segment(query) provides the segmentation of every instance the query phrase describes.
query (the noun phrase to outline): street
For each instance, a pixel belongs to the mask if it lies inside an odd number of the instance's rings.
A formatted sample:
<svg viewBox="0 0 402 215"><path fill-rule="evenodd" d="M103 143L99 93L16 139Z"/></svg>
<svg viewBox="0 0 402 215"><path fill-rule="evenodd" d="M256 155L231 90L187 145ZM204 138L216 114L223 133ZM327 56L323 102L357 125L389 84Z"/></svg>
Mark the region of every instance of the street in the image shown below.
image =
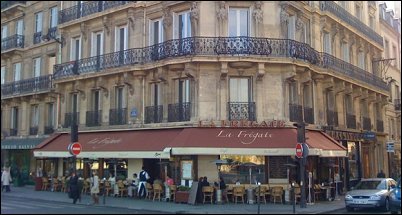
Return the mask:
<svg viewBox="0 0 402 215"><path fill-rule="evenodd" d="M371 208L365 209L354 209L356 210L352 212L348 212L345 207L344 209L337 210L330 213L328 214L392 214L389 212L383 212L382 210L378 209L369 209Z"/></svg>
<svg viewBox="0 0 402 215"><path fill-rule="evenodd" d="M1 214L74 214L138 214L166 214L166 212L137 210L123 208L111 207L100 206L96 206L81 204L71 204L59 202L50 201L34 199L8 196L2 196L1 201Z"/></svg>

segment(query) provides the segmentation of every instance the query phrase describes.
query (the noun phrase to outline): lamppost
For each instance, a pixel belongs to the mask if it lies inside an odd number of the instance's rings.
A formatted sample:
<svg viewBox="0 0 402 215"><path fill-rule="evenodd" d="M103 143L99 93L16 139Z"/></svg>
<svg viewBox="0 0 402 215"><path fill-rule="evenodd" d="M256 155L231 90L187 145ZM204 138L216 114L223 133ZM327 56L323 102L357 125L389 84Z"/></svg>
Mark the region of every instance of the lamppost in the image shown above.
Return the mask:
<svg viewBox="0 0 402 215"><path fill-rule="evenodd" d="M297 142L301 144L303 149L302 156L299 160L300 168L300 180L301 192L301 196L300 207L302 208L306 208L306 201L305 182L305 167L308 155L308 147L306 143L305 132L305 125L309 125L304 122L300 122L292 124L297 127Z"/></svg>

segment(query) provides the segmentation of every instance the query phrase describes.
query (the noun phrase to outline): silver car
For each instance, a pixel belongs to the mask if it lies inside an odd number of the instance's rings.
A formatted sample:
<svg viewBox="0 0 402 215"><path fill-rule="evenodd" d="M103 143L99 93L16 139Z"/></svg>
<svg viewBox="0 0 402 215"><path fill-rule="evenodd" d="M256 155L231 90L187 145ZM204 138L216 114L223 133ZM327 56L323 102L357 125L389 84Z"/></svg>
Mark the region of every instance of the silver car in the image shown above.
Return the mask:
<svg viewBox="0 0 402 215"><path fill-rule="evenodd" d="M346 194L345 199L346 208L348 211L352 211L356 208L370 208L381 207L385 211L389 211L389 198L391 187L396 185L396 181L391 178L370 178L366 179L363 179L350 191Z"/></svg>

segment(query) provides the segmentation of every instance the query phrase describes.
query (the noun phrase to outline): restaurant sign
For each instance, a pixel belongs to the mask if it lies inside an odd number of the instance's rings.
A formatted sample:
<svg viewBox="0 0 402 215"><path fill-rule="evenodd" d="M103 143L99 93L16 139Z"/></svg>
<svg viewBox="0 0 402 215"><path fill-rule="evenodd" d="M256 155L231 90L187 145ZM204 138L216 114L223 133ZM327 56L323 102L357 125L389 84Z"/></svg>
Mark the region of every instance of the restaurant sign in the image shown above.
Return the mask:
<svg viewBox="0 0 402 215"><path fill-rule="evenodd" d="M32 149L37 145L31 144L26 144L20 145L14 144L16 145L1 145L1 149L4 150L20 149Z"/></svg>
<svg viewBox="0 0 402 215"><path fill-rule="evenodd" d="M233 131L220 130L217 135L218 138L229 138L238 139L242 144L246 145L251 144L257 140L258 139L272 138L272 134L268 131L264 132L258 132L251 130L241 130L233 132Z"/></svg>
<svg viewBox="0 0 402 215"><path fill-rule="evenodd" d="M232 121L227 120L213 121L214 120L207 121L203 121L199 120L198 127L236 127L240 128L244 127L261 128L274 128L285 127L285 121L281 120L261 121L262 122L243 120L230 120Z"/></svg>
<svg viewBox="0 0 402 215"><path fill-rule="evenodd" d="M332 137L333 138L337 140L342 140L357 141L361 141L363 138L363 134L361 133L349 132L345 131L329 130L325 130L325 133Z"/></svg>

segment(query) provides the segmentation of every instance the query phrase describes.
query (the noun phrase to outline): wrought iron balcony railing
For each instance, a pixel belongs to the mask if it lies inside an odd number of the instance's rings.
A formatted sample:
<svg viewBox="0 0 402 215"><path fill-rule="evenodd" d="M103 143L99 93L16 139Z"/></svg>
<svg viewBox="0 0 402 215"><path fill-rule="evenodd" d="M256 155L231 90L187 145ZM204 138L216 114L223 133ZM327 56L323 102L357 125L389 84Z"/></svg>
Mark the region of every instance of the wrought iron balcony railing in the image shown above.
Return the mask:
<svg viewBox="0 0 402 215"><path fill-rule="evenodd" d="M33 36L33 44L37 44L41 42L42 32L35 32Z"/></svg>
<svg viewBox="0 0 402 215"><path fill-rule="evenodd" d="M163 119L163 105L158 105L156 106L151 106L145 107L145 123L161 123Z"/></svg>
<svg viewBox="0 0 402 215"><path fill-rule="evenodd" d="M347 114L346 116L346 120L347 128L356 129L356 116L351 114Z"/></svg>
<svg viewBox="0 0 402 215"><path fill-rule="evenodd" d="M301 105L293 104L289 104L289 120L293 122L303 122L303 109Z"/></svg>
<svg viewBox="0 0 402 215"><path fill-rule="evenodd" d="M358 30L364 35L368 37L382 47L383 47L383 38L377 33L369 27L366 25L356 17L351 14L346 10L334 2L332 1L320 1L320 7L322 11L328 11L336 16L353 27Z"/></svg>
<svg viewBox="0 0 402 215"><path fill-rule="evenodd" d="M256 55L283 58L288 58L295 59L333 70L334 74L345 75L386 91L389 91L387 84L379 77L355 66L326 53L318 52L312 48L307 44L298 42L293 40L283 39L257 38L251 37L188 37L190 38L177 39L171 40L151 46L143 48L134 48L118 52L110 53L60 64L54 66L54 78L59 79L76 75L105 71L105 69L127 66L133 66L140 64L150 63L169 58L184 56L192 56L196 55L203 56L211 56L224 55L237 56Z"/></svg>
<svg viewBox="0 0 402 215"><path fill-rule="evenodd" d="M16 4L26 4L26 1L1 1L1 10L3 10Z"/></svg>
<svg viewBox="0 0 402 215"><path fill-rule="evenodd" d="M112 125L122 125L127 124L127 108L123 108L119 109L110 109L109 114L109 124Z"/></svg>
<svg viewBox="0 0 402 215"><path fill-rule="evenodd" d="M15 35L7 37L1 40L1 52L7 51L7 50L15 48L24 48L24 35L19 35L15 34Z"/></svg>
<svg viewBox="0 0 402 215"><path fill-rule="evenodd" d="M327 110L327 122L328 126L338 127L338 113L335 111Z"/></svg>
<svg viewBox="0 0 402 215"><path fill-rule="evenodd" d="M18 81L6 83L1 85L1 94L2 96L6 96L22 94L45 91L49 90L53 87L52 82L52 75L44 75L46 76L42 76Z"/></svg>
<svg viewBox="0 0 402 215"><path fill-rule="evenodd" d="M314 124L314 109L309 107L304 107L304 122L311 124Z"/></svg>
<svg viewBox="0 0 402 215"><path fill-rule="evenodd" d="M101 124L102 114L102 110L98 110L94 111L87 111L86 114L86 126L89 127L96 126L100 126Z"/></svg>
<svg viewBox="0 0 402 215"><path fill-rule="evenodd" d="M48 36L51 38L56 38L57 34L57 27L51 27L53 28L49 28L48 31Z"/></svg>
<svg viewBox="0 0 402 215"><path fill-rule="evenodd" d="M64 128L67 128L71 126L73 122L73 118L74 114L72 113L65 113L64 126ZM76 124L79 125L79 123L80 119L79 121L80 112L76 112L75 114Z"/></svg>
<svg viewBox="0 0 402 215"><path fill-rule="evenodd" d="M89 1L80 4L60 11L59 19L61 24L83 17L88 16L92 14L104 11L109 9L115 7L122 5L127 4L131 2L137 2L135 1Z"/></svg>
<svg viewBox="0 0 402 215"><path fill-rule="evenodd" d="M228 119L231 120L243 120L256 121L256 107L255 102L228 102Z"/></svg>
<svg viewBox="0 0 402 215"><path fill-rule="evenodd" d="M371 129L371 119L367 117L363 117L363 130L365 130L370 131Z"/></svg>
<svg viewBox="0 0 402 215"><path fill-rule="evenodd" d="M52 126L45 126L44 129L44 134L52 134L54 131L54 127Z"/></svg>
<svg viewBox="0 0 402 215"><path fill-rule="evenodd" d="M175 122L190 121L191 117L191 103L189 102L185 102L183 103L169 104L168 107L168 122Z"/></svg>
<svg viewBox="0 0 402 215"><path fill-rule="evenodd" d="M38 126L33 126L35 127L30 127L30 131L29 134L32 135L37 135L38 133Z"/></svg>
<svg viewBox="0 0 402 215"><path fill-rule="evenodd" d="M376 120L376 128L377 132L384 132L384 128L383 121L381 120Z"/></svg>
<svg viewBox="0 0 402 215"><path fill-rule="evenodd" d="M399 99L394 99L394 103L395 111L401 111L401 100Z"/></svg>

